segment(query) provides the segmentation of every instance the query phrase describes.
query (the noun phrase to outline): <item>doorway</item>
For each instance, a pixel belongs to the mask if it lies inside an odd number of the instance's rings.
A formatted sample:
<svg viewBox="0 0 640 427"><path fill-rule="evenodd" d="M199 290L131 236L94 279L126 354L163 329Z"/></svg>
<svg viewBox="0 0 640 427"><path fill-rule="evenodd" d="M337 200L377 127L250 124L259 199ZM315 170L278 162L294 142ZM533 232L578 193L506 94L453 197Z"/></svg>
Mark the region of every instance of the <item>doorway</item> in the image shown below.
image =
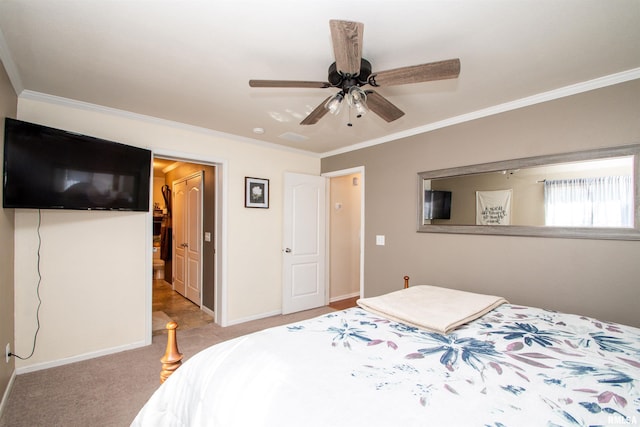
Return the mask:
<svg viewBox="0 0 640 427"><path fill-rule="evenodd" d="M203 244L203 195L204 191L203 180L204 171L200 171L191 175L174 180L172 184L172 193L171 204L173 237L172 242L172 266L173 274L172 279L173 289L200 307L202 306L203 256L202 250Z"/></svg>
<svg viewBox="0 0 640 427"><path fill-rule="evenodd" d="M220 165L200 163L172 157L161 157L157 154L154 158L153 197L154 226L158 216L162 215L164 223L170 230L165 230L164 236L170 242L160 242L161 238L154 227L154 259L158 247L171 249L162 253L163 270L161 275L154 273L152 288L152 329L154 334L159 325L171 320L177 321L181 329L187 329L216 321L216 289L218 273L218 252L216 248L220 226L217 214L218 210L219 174ZM176 290L176 274L180 273L179 279L184 279L184 268L176 268L176 251L174 246L176 238L176 219L174 210L175 192L174 183L183 182L186 177L200 176L201 202L197 214L200 226L193 235L189 245L200 248L198 271L191 269L191 277L200 276L200 293L196 298L191 292L192 302L186 299L187 293L183 288L182 296Z"/></svg>
<svg viewBox="0 0 640 427"><path fill-rule="evenodd" d="M364 166L322 174L330 180L327 187L329 195L328 200L329 242L328 246L329 260L329 302L346 301L355 300L364 296L364 249L365 175Z"/></svg>

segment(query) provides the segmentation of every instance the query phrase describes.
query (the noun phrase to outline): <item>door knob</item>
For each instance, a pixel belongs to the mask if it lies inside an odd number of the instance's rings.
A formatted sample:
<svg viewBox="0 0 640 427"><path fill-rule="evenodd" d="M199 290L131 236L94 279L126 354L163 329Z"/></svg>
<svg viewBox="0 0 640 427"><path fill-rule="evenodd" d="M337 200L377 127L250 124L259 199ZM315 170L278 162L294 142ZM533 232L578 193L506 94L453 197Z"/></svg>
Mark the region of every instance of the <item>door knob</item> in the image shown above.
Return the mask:
<svg viewBox="0 0 640 427"><path fill-rule="evenodd" d="M291 253L293 251L289 248L286 248L284 251L287 253Z"/></svg>

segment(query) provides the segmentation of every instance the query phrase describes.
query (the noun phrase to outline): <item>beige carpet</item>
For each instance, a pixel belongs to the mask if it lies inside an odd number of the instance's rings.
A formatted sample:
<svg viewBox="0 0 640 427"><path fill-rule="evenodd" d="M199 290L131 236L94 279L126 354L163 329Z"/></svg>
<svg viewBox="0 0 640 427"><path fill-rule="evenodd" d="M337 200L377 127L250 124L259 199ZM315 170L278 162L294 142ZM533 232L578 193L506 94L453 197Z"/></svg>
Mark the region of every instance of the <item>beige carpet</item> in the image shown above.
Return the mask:
<svg viewBox="0 0 640 427"><path fill-rule="evenodd" d="M136 414L159 385L160 361L166 346L166 335L155 335L151 346L41 371L18 375L4 411L0 420L0 427L44 426L129 426ZM333 311L329 306L289 315L272 317L225 328L213 324L178 332L178 345L186 360L199 351L213 344L252 332L317 316Z"/></svg>

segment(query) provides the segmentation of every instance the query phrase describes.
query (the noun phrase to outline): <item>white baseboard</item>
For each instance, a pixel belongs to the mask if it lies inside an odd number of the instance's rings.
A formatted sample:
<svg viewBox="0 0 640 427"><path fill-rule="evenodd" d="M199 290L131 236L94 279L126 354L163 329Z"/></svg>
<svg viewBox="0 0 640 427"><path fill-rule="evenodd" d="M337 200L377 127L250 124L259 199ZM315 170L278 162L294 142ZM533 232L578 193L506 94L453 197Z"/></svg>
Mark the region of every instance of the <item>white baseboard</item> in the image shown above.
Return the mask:
<svg viewBox="0 0 640 427"><path fill-rule="evenodd" d="M129 344L105 349L94 352L86 353L79 355L47 362L39 363L23 367L16 368L16 374L23 374L65 365L91 359L116 353L128 350L136 349L148 345L145 341L140 341L138 342Z"/></svg>
<svg viewBox="0 0 640 427"><path fill-rule="evenodd" d="M273 312L264 313L257 315L233 320L229 322L226 326L231 326L243 323L250 321L257 320L282 314L282 311L271 311ZM343 295L330 298L330 302L340 301L341 300L360 296L360 292L356 292L351 294Z"/></svg>
<svg viewBox="0 0 640 427"><path fill-rule="evenodd" d="M354 293L348 294L346 295L334 296L330 298L330 302L332 303L338 301L351 298L357 297L361 296L360 295L359 291Z"/></svg>
<svg viewBox="0 0 640 427"><path fill-rule="evenodd" d="M16 375L16 370L14 369L11 376L4 393L2 399L0 403L0 418L2 417L11 392L15 381Z"/></svg>
<svg viewBox="0 0 640 427"><path fill-rule="evenodd" d="M228 322L227 326L231 326L243 323L254 320L257 320L282 314L282 312L280 311L271 311L273 312L264 313L257 315L234 320Z"/></svg>

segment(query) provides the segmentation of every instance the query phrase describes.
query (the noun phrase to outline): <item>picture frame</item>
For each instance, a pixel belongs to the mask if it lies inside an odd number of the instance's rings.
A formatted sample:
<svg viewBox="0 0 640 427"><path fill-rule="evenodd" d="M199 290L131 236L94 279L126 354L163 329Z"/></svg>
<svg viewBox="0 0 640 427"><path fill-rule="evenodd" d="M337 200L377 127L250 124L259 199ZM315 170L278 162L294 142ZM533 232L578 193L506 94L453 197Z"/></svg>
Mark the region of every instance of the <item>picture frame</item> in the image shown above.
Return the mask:
<svg viewBox="0 0 640 427"><path fill-rule="evenodd" d="M269 179L256 178L252 177L245 177L245 208L269 208Z"/></svg>

